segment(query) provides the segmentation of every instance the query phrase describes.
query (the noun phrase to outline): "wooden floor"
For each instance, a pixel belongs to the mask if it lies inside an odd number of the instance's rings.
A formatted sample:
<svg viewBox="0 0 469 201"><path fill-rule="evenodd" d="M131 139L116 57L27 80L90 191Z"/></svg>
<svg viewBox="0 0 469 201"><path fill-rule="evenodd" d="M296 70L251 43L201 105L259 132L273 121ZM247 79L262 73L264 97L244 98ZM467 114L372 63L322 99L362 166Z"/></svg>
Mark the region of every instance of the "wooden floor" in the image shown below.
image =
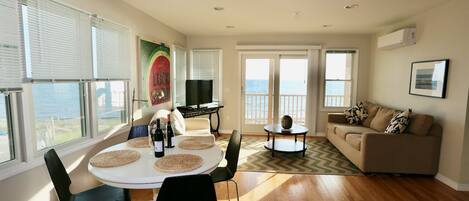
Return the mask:
<svg viewBox="0 0 469 201"><path fill-rule="evenodd" d="M248 172L237 172L235 179L238 182L240 194L240 200L249 201L263 200L268 201L358 201L385 201L392 200L411 201L418 200L425 201L429 200L452 201L469 201L469 192L458 192L443 184L432 177L416 176L391 176L387 175L367 176L352 176L318 175L282 174L270 173ZM132 190L132 201L147 201L152 199L152 190ZM226 188L226 183L216 183L216 187L218 200L228 200ZM236 200L234 183L230 183L229 191L231 200Z"/></svg>

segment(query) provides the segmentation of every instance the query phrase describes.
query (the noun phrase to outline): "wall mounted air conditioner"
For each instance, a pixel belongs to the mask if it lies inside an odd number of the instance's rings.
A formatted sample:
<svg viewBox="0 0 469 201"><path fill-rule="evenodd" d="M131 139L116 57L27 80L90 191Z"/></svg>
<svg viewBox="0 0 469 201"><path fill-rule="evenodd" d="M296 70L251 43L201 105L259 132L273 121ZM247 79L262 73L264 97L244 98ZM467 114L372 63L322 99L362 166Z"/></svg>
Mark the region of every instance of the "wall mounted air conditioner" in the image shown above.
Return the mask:
<svg viewBox="0 0 469 201"><path fill-rule="evenodd" d="M392 49L416 44L416 28L405 28L380 37L379 36L377 44L379 49Z"/></svg>

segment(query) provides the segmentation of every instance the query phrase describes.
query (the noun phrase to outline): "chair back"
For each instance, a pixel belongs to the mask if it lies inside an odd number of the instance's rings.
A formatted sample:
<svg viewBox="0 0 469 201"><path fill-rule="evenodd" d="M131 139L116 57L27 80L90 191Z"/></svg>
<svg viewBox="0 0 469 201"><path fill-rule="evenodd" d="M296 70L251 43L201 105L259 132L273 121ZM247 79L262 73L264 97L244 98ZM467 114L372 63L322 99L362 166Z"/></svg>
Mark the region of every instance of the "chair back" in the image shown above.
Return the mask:
<svg viewBox="0 0 469 201"><path fill-rule="evenodd" d="M146 125L139 125L135 126L132 126L128 136L128 140L135 138L141 137L145 137L148 136L148 126Z"/></svg>
<svg viewBox="0 0 469 201"><path fill-rule="evenodd" d="M231 177L233 177L237 170L239 155L241 144L242 137L240 133L236 130L233 130L232 134L229 141L225 156L225 158L227 162L227 166L226 166L232 174Z"/></svg>
<svg viewBox="0 0 469 201"><path fill-rule="evenodd" d="M156 201L184 201L188 200L195 201L217 201L216 194L213 182L209 175L204 174L202 175L193 175L173 177L169 177L165 179L159 192Z"/></svg>
<svg viewBox="0 0 469 201"><path fill-rule="evenodd" d="M54 186L56 192L60 201L69 201L72 195L69 189L71 182L70 178L60 159L54 149L51 149L44 154L44 158L49 174Z"/></svg>

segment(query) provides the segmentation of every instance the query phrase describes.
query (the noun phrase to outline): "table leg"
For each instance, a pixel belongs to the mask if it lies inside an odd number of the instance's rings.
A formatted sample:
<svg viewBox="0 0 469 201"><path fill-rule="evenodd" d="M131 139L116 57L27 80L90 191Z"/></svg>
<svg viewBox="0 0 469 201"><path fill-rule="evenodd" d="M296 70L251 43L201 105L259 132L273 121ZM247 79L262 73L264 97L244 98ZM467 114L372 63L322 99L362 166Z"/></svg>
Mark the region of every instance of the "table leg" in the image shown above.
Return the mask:
<svg viewBox="0 0 469 201"><path fill-rule="evenodd" d="M306 147L306 132L303 136L303 157L305 157Z"/></svg>
<svg viewBox="0 0 469 201"><path fill-rule="evenodd" d="M213 132L214 130L212 126L212 120L211 122L212 113L207 114L210 116L208 118L210 122L210 131Z"/></svg>
<svg viewBox="0 0 469 201"><path fill-rule="evenodd" d="M297 135L295 135L295 144L297 141Z"/></svg>
<svg viewBox="0 0 469 201"><path fill-rule="evenodd" d="M219 129L220 124L220 120L219 109L216 110L217 119L217 123L216 132L218 136L220 136Z"/></svg>
<svg viewBox="0 0 469 201"><path fill-rule="evenodd" d="M272 157L274 157L275 147L275 135L276 134L272 133Z"/></svg>
<svg viewBox="0 0 469 201"><path fill-rule="evenodd" d="M267 141L271 140L270 139L270 132L267 132L268 136L267 137Z"/></svg>

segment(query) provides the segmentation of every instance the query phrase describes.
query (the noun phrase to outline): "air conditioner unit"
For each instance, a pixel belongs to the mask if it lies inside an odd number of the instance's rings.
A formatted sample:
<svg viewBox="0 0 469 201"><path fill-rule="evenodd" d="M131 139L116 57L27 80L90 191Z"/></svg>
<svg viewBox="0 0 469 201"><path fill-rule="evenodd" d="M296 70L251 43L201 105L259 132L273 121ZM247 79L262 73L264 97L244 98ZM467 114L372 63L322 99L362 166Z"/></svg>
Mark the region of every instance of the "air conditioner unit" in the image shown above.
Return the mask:
<svg viewBox="0 0 469 201"><path fill-rule="evenodd" d="M379 50L380 49L390 49L407 46L416 44L416 28L404 28L386 35L379 37L377 42Z"/></svg>

